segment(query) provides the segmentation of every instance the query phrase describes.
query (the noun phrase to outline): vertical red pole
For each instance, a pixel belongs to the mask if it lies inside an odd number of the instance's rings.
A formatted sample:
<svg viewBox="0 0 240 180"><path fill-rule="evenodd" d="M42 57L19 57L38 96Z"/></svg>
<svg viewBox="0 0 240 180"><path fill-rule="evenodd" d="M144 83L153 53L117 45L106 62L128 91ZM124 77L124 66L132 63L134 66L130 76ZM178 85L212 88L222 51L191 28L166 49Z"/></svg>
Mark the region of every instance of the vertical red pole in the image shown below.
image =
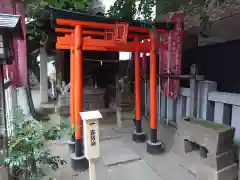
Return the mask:
<svg viewBox="0 0 240 180"><path fill-rule="evenodd" d="M71 44L70 55L70 127L73 128L75 123L74 119L75 113L75 100L74 102L75 98L75 94L74 90L75 88L74 83L75 79L74 78L75 73L74 69L75 71L74 58L75 60L74 55L74 46L75 45Z"/></svg>
<svg viewBox="0 0 240 180"><path fill-rule="evenodd" d="M144 52L142 55L142 71L144 78L144 104L145 102L144 109L144 116L147 116L147 72L146 65L147 67L146 62L147 64L146 60L147 61L146 57L146 53Z"/></svg>
<svg viewBox="0 0 240 180"><path fill-rule="evenodd" d="M161 141L158 141L157 138L157 61L156 63L157 58L156 54L157 46L156 44L157 40L157 35L156 31L151 31L151 36L150 34L151 40L150 60L150 140L147 144L147 152L149 152L151 154L158 154L162 152L163 150Z"/></svg>
<svg viewBox="0 0 240 180"><path fill-rule="evenodd" d="M151 141L154 143L158 142L157 141L157 90L157 73L156 68L157 70L156 64L157 66L156 59L156 42L155 44L156 38L156 33L152 32L151 35L151 43L150 62L150 119L151 137Z"/></svg>
<svg viewBox="0 0 240 180"><path fill-rule="evenodd" d="M136 117L136 121L140 122L141 118L141 91L140 87L141 89L140 78L140 54L137 46L137 50L134 52L134 56L135 78L135 101ZM138 128L140 129L135 129L140 132L141 132L141 127ZM138 42L138 38L136 38L137 43Z"/></svg>
<svg viewBox="0 0 240 180"><path fill-rule="evenodd" d="M76 157L80 157L83 156L83 149L82 142L83 144L82 137L82 123L79 112L82 112L83 94L83 61L82 42L82 26L81 28L78 24L75 29L74 42L75 45L74 48L75 64L74 62L75 68L75 93L75 117L75 138L76 142L75 147L75 153Z"/></svg>
<svg viewBox="0 0 240 180"><path fill-rule="evenodd" d="M145 140L145 133L142 132L142 126L141 117L142 119L141 110L141 75L140 60L140 56L139 47L136 47L136 51L134 53L134 61L135 79L135 105L136 115L135 120L136 130L133 134L133 141L140 142L144 142ZM139 42L139 38L137 36L135 39L136 42Z"/></svg>

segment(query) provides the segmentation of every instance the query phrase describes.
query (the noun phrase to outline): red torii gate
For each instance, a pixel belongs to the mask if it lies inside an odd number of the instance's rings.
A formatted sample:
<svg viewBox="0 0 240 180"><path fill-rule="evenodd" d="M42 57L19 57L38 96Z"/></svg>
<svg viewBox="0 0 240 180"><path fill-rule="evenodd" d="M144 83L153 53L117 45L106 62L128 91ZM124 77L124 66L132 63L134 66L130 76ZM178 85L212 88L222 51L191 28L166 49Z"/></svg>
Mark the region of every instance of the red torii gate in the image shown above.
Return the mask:
<svg viewBox="0 0 240 180"><path fill-rule="evenodd" d="M71 49L70 80L70 124L76 127L75 134L75 151L74 160L83 160L84 155L82 149L82 123L80 117L79 112L83 111L83 50L110 51L117 51L134 52L135 74L135 88L136 130L133 134L133 141L138 142L145 142L146 138L145 134L142 130L141 117L141 99L140 64L140 53L143 53L145 58L147 52L150 52L150 128L151 130L150 139L147 144L147 151L152 154L160 153L162 150L162 143L157 140L157 66L156 62L157 58L156 53L159 48L166 49L169 47L160 41L160 36L158 39L158 33L167 33L174 27L174 23L161 23L161 28L156 27L150 28L134 26L125 22L105 23L75 20L70 19L56 18L56 24L60 26L68 26L72 28L55 28L56 33L64 33L66 36L57 37L56 46L57 49ZM74 164L75 167L80 165L79 162Z"/></svg>

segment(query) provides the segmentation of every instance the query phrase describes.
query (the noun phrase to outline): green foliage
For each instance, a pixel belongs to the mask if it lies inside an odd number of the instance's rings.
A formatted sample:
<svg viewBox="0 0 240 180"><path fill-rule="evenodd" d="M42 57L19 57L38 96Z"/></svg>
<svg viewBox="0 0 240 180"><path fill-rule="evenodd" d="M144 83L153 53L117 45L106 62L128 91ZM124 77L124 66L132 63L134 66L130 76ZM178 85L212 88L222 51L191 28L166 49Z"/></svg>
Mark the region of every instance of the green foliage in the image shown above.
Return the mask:
<svg viewBox="0 0 240 180"><path fill-rule="evenodd" d="M82 9L86 7L88 1L86 0L26 0L25 3L26 6L29 11L29 7L33 8L33 12L37 10L37 8L43 7L47 5L51 5L56 7L59 8L71 9L71 8L76 10L78 9Z"/></svg>
<svg viewBox="0 0 240 180"><path fill-rule="evenodd" d="M215 4L219 4L224 2L226 0L171 0L116 0L113 6L111 6L107 14L107 15L111 17L126 18L126 14L130 15L132 19L137 19L145 21L162 20L164 15L170 12L175 12L180 10L184 11L185 15L190 18L196 15L200 16L200 25L201 31L199 35L206 36L207 32L209 29L211 24L210 24L208 15L208 10L212 8ZM156 10L156 17L153 17L153 13L154 7ZM133 5L129 5L128 3L131 1Z"/></svg>
<svg viewBox="0 0 240 180"><path fill-rule="evenodd" d="M86 8L87 4L87 0L27 0L25 2L26 16L29 21L28 23L27 21L27 33L28 41L29 39L31 45L36 42L35 46L28 46L30 47L34 47L29 51L32 52L32 49L38 46L42 43L43 44L46 38L46 34L49 30L50 26L49 21L50 13L48 9L46 7L47 5L51 5L55 7L65 9L78 11L79 10Z"/></svg>
<svg viewBox="0 0 240 180"><path fill-rule="evenodd" d="M68 133L70 139L73 140L75 139L75 135L76 127L74 126L72 126L69 131L69 135Z"/></svg>
<svg viewBox="0 0 240 180"><path fill-rule="evenodd" d="M110 8L107 13L108 16L115 18L125 18L122 16L124 16L123 12L124 12L123 6L124 7L125 0L118 0L114 2L114 3ZM131 8L132 10L132 7Z"/></svg>
<svg viewBox="0 0 240 180"><path fill-rule="evenodd" d="M156 0L140 0L139 3L137 11L140 14L138 15L143 17L141 18L145 21L152 21L153 19L153 13L154 13L153 11L156 4Z"/></svg>
<svg viewBox="0 0 240 180"><path fill-rule="evenodd" d="M187 17L187 19L196 18L196 16L200 17L200 34L198 35L202 36L207 37L208 30L210 29L211 25L210 20L209 22L208 12L213 6L209 5L214 1L210 0L181 0L177 1L173 0L157 0L156 5L156 19L160 20L161 18L162 20L163 15L169 12L174 12L180 10L181 10L185 13L185 17ZM225 0L215 0L215 2L217 2L221 3Z"/></svg>
<svg viewBox="0 0 240 180"><path fill-rule="evenodd" d="M28 20L27 25L27 51L28 67L32 69L33 71L38 69L39 66L37 62L37 58L39 54L39 50L40 46L44 44L47 38L49 32L51 32L50 27L49 17L51 17L49 10L45 6L50 5L59 8L75 11L79 11L85 9L92 12L97 11L104 11L104 8L100 1L100 0L95 1L91 0L25 0L25 6L26 16Z"/></svg>
<svg viewBox="0 0 240 180"><path fill-rule="evenodd" d="M101 0L88 0L86 4L85 10L89 12L96 13L100 13L105 14L105 7L102 2Z"/></svg>
<svg viewBox="0 0 240 180"><path fill-rule="evenodd" d="M78 11L78 10L83 9L87 6L86 5L87 1L85 0L25 0L25 6L26 16L28 20L27 25L27 49L28 67L29 67L33 70L38 68L37 58L39 54L39 49L41 45L44 45L44 43L47 37L47 35L50 30L50 23L49 21L50 13L46 7L47 5L51 5L60 8Z"/></svg>
<svg viewBox="0 0 240 180"><path fill-rule="evenodd" d="M74 141L75 140L75 136L76 126L74 125L71 127L69 127L69 124L64 121L65 122L61 123L61 127L60 125L61 130L63 133L63 134L68 136L68 139Z"/></svg>
<svg viewBox="0 0 240 180"><path fill-rule="evenodd" d="M5 163L14 177L16 177L20 179L24 177L24 179L29 180L33 179L35 180L43 178L45 175L42 170L42 165L47 165L54 170L57 170L61 166L67 163L58 156L53 156L50 152L50 150L46 147L46 143L50 140L55 140L60 138L60 127L52 127L49 129L42 124L34 120L31 120L24 116L20 109L15 115L13 122L13 128L8 140L8 156L5 160Z"/></svg>
<svg viewBox="0 0 240 180"><path fill-rule="evenodd" d="M107 14L109 17L126 19L126 20L130 20L135 19L147 21L152 21L153 13L154 6L156 5L156 0L116 0L115 2L110 8L107 13Z"/></svg>
<svg viewBox="0 0 240 180"><path fill-rule="evenodd" d="M179 10L183 10L186 14L192 15L198 13L202 13L203 8L205 8L208 2L208 0L181 0L175 1L177 0L116 0L113 6L111 6L108 12L108 15L112 17L118 17L123 18L124 14L126 14L126 12L133 12L132 14L132 18L139 18L143 20L148 21L153 20L153 12L156 7L156 15L161 17L156 19L158 19L162 18L162 16L170 12L174 12ZM128 4L127 8L123 8L125 4ZM132 2L132 5L128 5L130 1Z"/></svg>
<svg viewBox="0 0 240 180"><path fill-rule="evenodd" d="M68 140L73 141L75 140L75 136L76 126L73 126L71 127L68 126L63 129L67 134L68 138Z"/></svg>

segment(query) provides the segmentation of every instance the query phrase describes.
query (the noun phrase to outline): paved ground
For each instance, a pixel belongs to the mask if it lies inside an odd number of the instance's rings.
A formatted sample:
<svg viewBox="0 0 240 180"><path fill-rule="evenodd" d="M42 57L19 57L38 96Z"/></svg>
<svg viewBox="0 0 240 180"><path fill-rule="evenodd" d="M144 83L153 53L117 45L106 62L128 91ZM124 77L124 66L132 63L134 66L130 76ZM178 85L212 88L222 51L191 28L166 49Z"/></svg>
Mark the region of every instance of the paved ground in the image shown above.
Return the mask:
<svg viewBox="0 0 240 180"><path fill-rule="evenodd" d="M181 143L178 139L176 129L159 125L159 138L165 143L165 153L157 156L149 155L146 151L146 143L139 144L132 142L132 133L134 129L133 123L131 119L134 117L134 113L130 113L124 122L122 129L117 129L116 120L116 116L106 116L103 123L100 126L100 135L101 157L97 164L97 180L132 180L136 179L141 180L176 180L180 179L189 180L196 180L198 179L194 173L195 169L198 169L195 162L199 160L199 155L188 156L181 157L175 153L176 144ZM80 172L74 172L70 167L70 154L63 138L62 140L51 142L49 145L53 155L59 155L68 162L65 166L54 172L47 167L45 171L49 176L45 179L54 178L51 180L88 180L88 171ZM39 100L40 95L39 90L34 90L32 93L35 107L39 107ZM24 94L19 93L18 97L20 106L26 111L27 111L25 98L23 98ZM49 125L57 125L61 122L60 117L54 114L49 122ZM143 126L148 135L148 124L147 120L143 120ZM184 168L186 164L191 166L192 172Z"/></svg>
<svg viewBox="0 0 240 180"><path fill-rule="evenodd" d="M166 151L164 154L156 156L149 155L146 151L146 143L138 144L131 141L132 136L132 132L134 128L131 120L126 120L123 125L123 129L118 130L114 124L110 125L105 124L100 126L100 135L101 157L97 164L97 180L121 180L119 179L131 180L135 179L142 180L150 179L153 180L175 180L179 179L190 180L197 180L196 176L188 171L180 164L176 160L174 153L171 152L173 140L174 129L170 128L166 129L161 126L164 136L161 137L166 144ZM88 171L77 173L72 171L69 164L69 153L68 149L63 140L52 142L51 149L54 155L59 155L68 162L64 167L55 172L49 172L49 177L54 178L57 180L88 180ZM57 115L53 115L51 119L51 124L58 124L60 120ZM108 120L114 120L115 116L111 116Z"/></svg>
<svg viewBox="0 0 240 180"><path fill-rule="evenodd" d="M116 116L112 115L107 117L100 126L100 135L101 157L97 164L97 180L132 180L136 179L141 180L175 180L179 179L190 180L196 180L197 178L194 174L185 169L179 162L181 162L173 151L173 143L174 145L176 131L172 128L160 126L160 130L159 137L165 144L166 151L163 154L156 156L149 155L146 151L146 143L139 144L132 142L132 133L134 128L132 120L135 114L131 113L127 115L127 117L123 124L123 129L117 129L116 122ZM53 180L88 180L88 171L80 172L78 173L73 171L70 167L70 154L63 138L62 140L51 142L49 146L53 154L60 156L68 162L65 166L54 172L47 167L45 171L49 176L45 179L53 178ZM32 92L35 107L39 107L39 98L40 94L38 89ZM60 123L60 117L54 113L51 118L49 125L56 125ZM24 94L19 94L19 99L23 99L19 103L22 108L26 107L26 103L23 98ZM143 125L146 132L148 129L148 124L146 119Z"/></svg>

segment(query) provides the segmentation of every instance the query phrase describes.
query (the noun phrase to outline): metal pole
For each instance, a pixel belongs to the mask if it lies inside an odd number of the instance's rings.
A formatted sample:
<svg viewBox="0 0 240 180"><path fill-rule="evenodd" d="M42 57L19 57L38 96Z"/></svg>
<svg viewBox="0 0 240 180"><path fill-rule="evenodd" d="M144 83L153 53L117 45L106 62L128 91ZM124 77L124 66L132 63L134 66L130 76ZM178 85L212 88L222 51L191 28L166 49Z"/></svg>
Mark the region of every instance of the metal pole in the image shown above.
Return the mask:
<svg viewBox="0 0 240 180"><path fill-rule="evenodd" d="M170 65L171 61L171 31L169 31L168 36L168 47L167 62L167 73L170 74L170 69L171 63ZM167 112L166 123L168 126L169 122L169 102L167 98L167 107L166 105ZM170 77L168 77L167 80L168 85L167 90L167 97L169 96L170 86Z"/></svg>
<svg viewBox="0 0 240 180"><path fill-rule="evenodd" d="M196 64L193 64L191 67L191 74L195 77L190 80L190 105L189 109L190 107L189 113L190 111L190 116L197 117L197 92L198 94L197 85L197 81L196 77L197 73L197 69Z"/></svg>
<svg viewBox="0 0 240 180"><path fill-rule="evenodd" d="M147 79L145 75L144 80L144 104L145 102L144 109L144 116L147 117Z"/></svg>

